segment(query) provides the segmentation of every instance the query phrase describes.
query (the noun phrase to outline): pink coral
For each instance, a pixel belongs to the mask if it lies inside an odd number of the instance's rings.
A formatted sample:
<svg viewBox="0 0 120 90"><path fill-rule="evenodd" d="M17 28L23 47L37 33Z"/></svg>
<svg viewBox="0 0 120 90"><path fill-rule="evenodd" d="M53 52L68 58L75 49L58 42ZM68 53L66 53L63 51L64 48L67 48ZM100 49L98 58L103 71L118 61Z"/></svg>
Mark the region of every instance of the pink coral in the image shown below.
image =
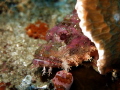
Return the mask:
<svg viewBox="0 0 120 90"><path fill-rule="evenodd" d="M54 85L54 90L69 90L73 82L73 78L72 74L64 70L57 72L55 76L52 80L52 82Z"/></svg>

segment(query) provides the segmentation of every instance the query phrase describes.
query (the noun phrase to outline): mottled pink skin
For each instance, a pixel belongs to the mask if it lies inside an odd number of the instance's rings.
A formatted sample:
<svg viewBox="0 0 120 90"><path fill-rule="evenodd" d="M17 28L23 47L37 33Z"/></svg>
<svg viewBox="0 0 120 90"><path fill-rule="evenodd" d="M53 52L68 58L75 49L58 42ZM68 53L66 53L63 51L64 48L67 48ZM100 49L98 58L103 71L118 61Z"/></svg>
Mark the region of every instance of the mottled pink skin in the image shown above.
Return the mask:
<svg viewBox="0 0 120 90"><path fill-rule="evenodd" d="M54 85L54 90L69 90L73 82L73 77L71 73L64 70L57 72L54 78L51 80Z"/></svg>
<svg viewBox="0 0 120 90"><path fill-rule="evenodd" d="M86 51L83 51L85 55L85 53L91 53L92 50L88 49L91 47L94 47L94 45L87 37L83 35L82 31L79 26L80 19L79 21L76 11L72 11L74 12L72 14L65 17L64 21L59 24L48 31L46 36L47 44L41 45L39 49L36 51L35 55L35 59L33 61L35 66L37 63L37 65L49 67L50 66L55 67L61 67L62 62L61 58L63 53L59 50L61 46L62 47L65 46L65 50L64 48L63 51L68 50L68 52L66 51L65 53L69 55L67 56L76 55L74 54L78 55L79 58L81 58L80 61L77 61L79 65L82 61L84 61L85 58L84 57L80 57L80 55L85 56L81 54L83 54L83 53L78 50L82 50L81 51L86 49ZM72 60L72 62L68 62L69 65L74 65L76 64L71 64L74 62ZM60 54L56 56L52 54L56 54L59 53L60 51ZM53 53L54 52L56 53ZM48 64L49 62L49 65Z"/></svg>
<svg viewBox="0 0 120 90"><path fill-rule="evenodd" d="M84 47L85 43L87 43L87 46L93 45L92 44L88 38L82 35L80 36L75 35L77 36L73 38L75 39L71 40L71 41L68 45L67 47L71 48L75 47L74 48L80 47Z"/></svg>
<svg viewBox="0 0 120 90"><path fill-rule="evenodd" d="M73 35L71 36L76 35L80 35L81 31L80 29L77 29L77 26L79 27L79 25L77 25L79 23L80 21L78 18L76 11L75 11L70 15L66 16L63 22L62 22L58 25L49 30L46 36L46 40L49 41L51 40L53 42L60 42L65 41L60 39L60 38L62 34L65 34L67 37L68 35L68 37L65 38L69 38L69 37L69 35Z"/></svg>

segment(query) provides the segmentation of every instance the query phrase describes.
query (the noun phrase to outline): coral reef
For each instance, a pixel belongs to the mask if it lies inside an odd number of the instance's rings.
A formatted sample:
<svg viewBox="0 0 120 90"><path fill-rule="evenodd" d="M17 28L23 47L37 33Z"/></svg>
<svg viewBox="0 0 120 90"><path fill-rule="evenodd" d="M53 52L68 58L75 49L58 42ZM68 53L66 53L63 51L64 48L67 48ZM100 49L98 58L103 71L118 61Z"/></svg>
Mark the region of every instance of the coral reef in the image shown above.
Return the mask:
<svg viewBox="0 0 120 90"><path fill-rule="evenodd" d="M106 73L115 69L119 70L120 68L120 51L119 44L120 46L119 38L120 40L120 35L119 31L120 29L119 25L120 21L120 9L119 11L120 5L120 1L118 0L77 0L76 8L79 18L81 19L80 26L82 29L83 34L90 38L91 41L95 44L99 54L99 58L97 62L98 71L102 74L106 74Z"/></svg>
<svg viewBox="0 0 120 90"><path fill-rule="evenodd" d="M119 67L119 60L118 62L119 56L119 32L117 32L119 29L119 9L118 11L119 5L119 0L93 0L91 3L91 0L78 0L76 7L78 14L78 16L75 9L72 14L68 15L63 19L64 16L72 11L74 4L72 0L26 0L18 0L20 1L14 0L15 1L10 0L0 1L0 35L1 36L0 41L1 46L0 47L0 89L13 90L20 90L43 89L51 89L74 90L72 89L79 90L119 90L120 76L119 72L117 70ZM97 72L98 70L102 74L112 70L115 71L112 73L108 73L105 75L101 75ZM25 28L27 33L30 36L34 38L31 38L28 37L25 32ZM50 87L49 85L52 81L53 86ZM62 22L60 23L55 26L56 22ZM81 22L81 27L79 27L79 22ZM42 81L43 77L47 81ZM41 39L32 39L37 38L43 38ZM50 30L47 29L49 25ZM40 22L42 21L47 23ZM46 24L48 25L46 28ZM103 58L104 60L100 59Z"/></svg>

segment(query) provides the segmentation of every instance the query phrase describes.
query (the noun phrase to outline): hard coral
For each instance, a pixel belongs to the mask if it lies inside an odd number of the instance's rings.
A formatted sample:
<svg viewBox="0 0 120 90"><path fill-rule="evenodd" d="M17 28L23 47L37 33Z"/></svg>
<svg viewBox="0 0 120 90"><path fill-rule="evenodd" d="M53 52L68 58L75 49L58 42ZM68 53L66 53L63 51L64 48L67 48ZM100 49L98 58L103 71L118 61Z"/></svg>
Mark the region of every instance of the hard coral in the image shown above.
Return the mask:
<svg viewBox="0 0 120 90"><path fill-rule="evenodd" d="M82 28L82 32L94 42L98 51L99 55L99 60L98 58L97 65L98 69L101 74L104 74L108 72L113 70L114 69L118 69L120 70L120 35L120 25L119 27L120 21L120 1L118 0L77 0L76 8L79 18L81 19L80 26Z"/></svg>
<svg viewBox="0 0 120 90"><path fill-rule="evenodd" d="M46 23L42 22L39 20L36 22L34 23L36 24L31 24L26 27L25 30L26 28L26 33L31 37L36 39L40 38L41 39L45 39L46 33L48 29L48 25Z"/></svg>

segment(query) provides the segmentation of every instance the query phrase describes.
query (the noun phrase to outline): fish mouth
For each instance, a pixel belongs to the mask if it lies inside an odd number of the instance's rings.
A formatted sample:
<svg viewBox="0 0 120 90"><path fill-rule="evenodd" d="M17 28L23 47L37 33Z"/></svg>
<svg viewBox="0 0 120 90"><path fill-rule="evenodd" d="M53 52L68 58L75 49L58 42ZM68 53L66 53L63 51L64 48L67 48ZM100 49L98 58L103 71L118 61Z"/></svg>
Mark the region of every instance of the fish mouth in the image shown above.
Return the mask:
<svg viewBox="0 0 120 90"><path fill-rule="evenodd" d="M38 58L34 58L33 61L33 65L41 67L45 66L46 67L51 67L56 68L54 67L58 68L61 67L61 63L62 63L59 59L55 58L54 59L49 57L49 58L44 57L40 57Z"/></svg>

